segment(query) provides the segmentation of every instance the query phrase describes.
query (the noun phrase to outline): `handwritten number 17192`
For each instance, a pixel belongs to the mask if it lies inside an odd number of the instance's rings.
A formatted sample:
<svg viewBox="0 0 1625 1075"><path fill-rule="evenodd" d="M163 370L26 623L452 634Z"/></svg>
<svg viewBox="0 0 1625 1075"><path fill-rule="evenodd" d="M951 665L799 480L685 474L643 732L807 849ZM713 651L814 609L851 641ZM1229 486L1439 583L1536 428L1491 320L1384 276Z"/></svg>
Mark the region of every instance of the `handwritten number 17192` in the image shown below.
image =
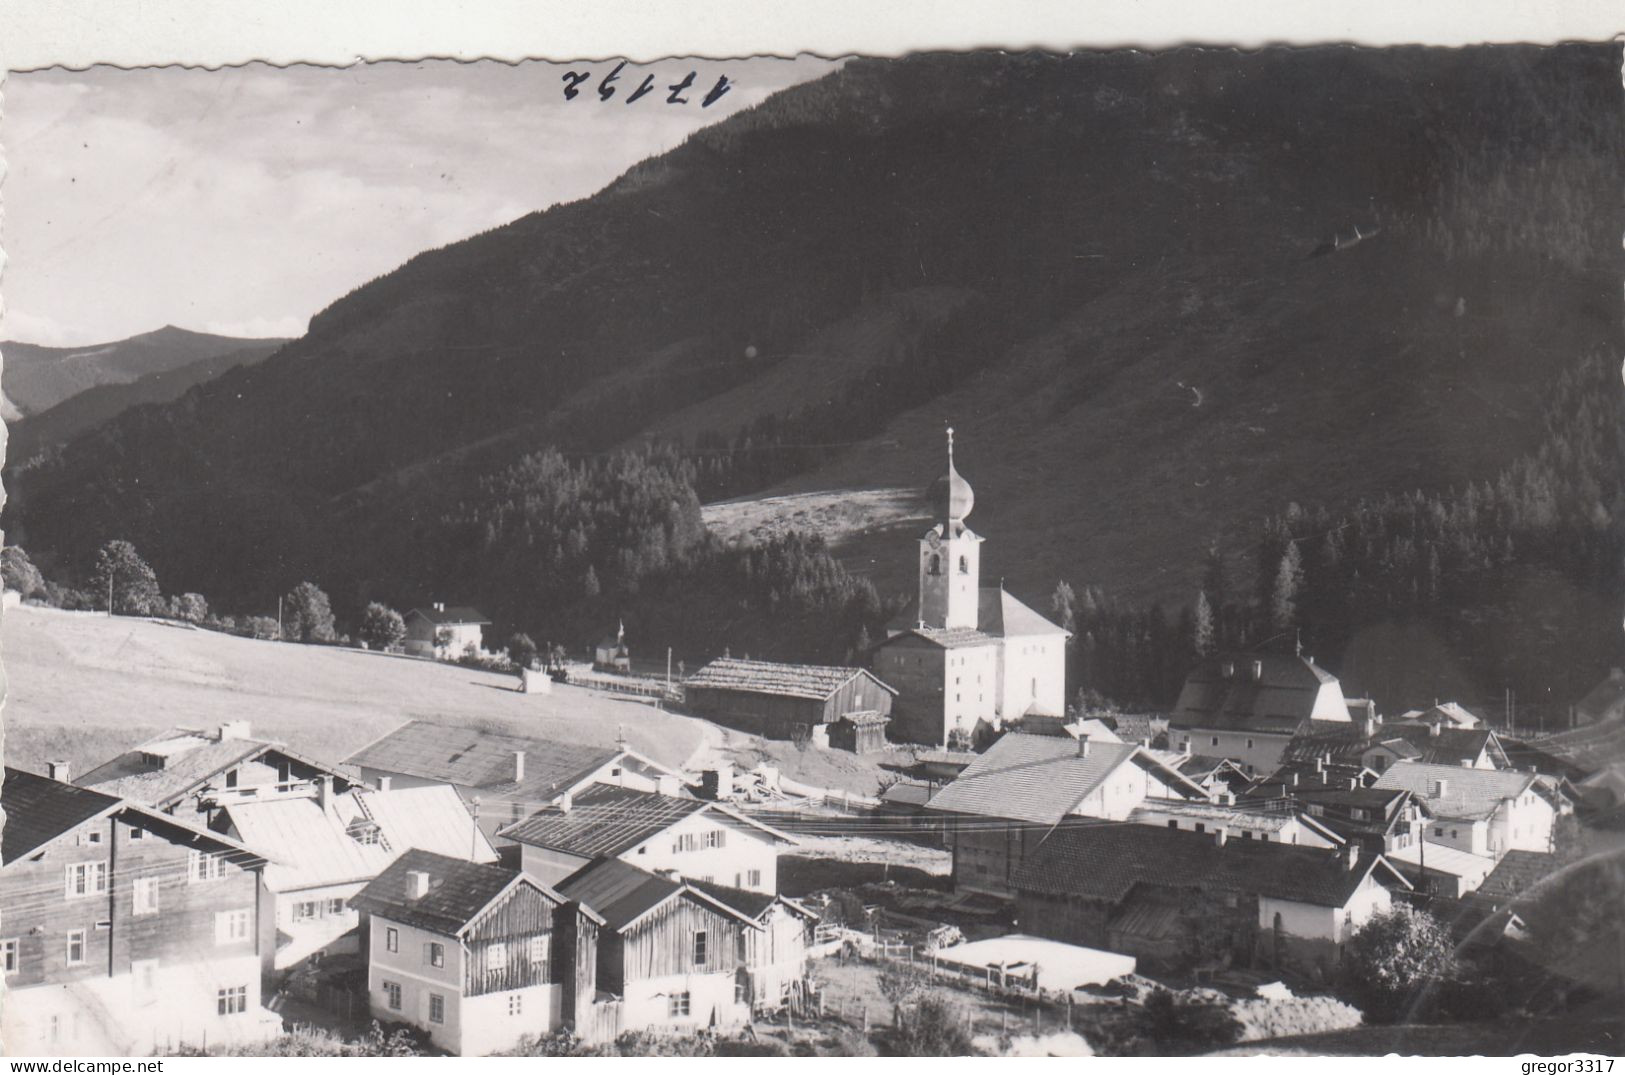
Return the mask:
<svg viewBox="0 0 1625 1075"><path fill-rule="evenodd" d="M701 98L692 92L698 73L691 70L678 82L665 86L667 104L686 105L698 98L701 108L708 108L732 89L733 84L726 75L720 75L710 90ZM596 90L600 102L610 102L621 89L631 89L623 98L623 104L632 105L655 90L655 76L649 73L632 89L630 81L621 83L621 74L627 63L623 60L597 83ZM576 99L581 93L582 85L592 79L594 72L590 71L569 71L563 74L564 96L567 101Z"/></svg>

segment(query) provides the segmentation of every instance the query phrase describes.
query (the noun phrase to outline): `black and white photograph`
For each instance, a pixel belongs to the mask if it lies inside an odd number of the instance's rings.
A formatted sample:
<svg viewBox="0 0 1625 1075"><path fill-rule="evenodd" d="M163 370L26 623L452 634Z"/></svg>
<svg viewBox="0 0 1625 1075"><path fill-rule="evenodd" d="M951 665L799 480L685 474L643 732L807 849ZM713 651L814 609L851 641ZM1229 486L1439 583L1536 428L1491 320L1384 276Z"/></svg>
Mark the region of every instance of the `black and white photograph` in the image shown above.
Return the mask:
<svg viewBox="0 0 1625 1075"><path fill-rule="evenodd" d="M395 55L343 62L43 63L6 72L0 109L0 417L5 418L0 1055L8 1057L1576 1057L1602 1075L1625 1050L1625 94L1620 40L1414 44L1177 42L1148 47L986 46L905 50Z"/></svg>

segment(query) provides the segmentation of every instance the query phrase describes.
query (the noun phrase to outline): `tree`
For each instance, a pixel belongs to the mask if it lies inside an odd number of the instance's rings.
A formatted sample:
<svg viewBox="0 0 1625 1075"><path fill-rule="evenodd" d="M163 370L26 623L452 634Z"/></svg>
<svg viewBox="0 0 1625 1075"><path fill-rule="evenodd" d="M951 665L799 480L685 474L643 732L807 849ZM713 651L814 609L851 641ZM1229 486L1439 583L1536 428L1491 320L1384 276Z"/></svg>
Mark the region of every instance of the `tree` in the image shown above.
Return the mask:
<svg viewBox="0 0 1625 1075"><path fill-rule="evenodd" d="M1051 602L1053 612L1056 618L1056 623L1069 633L1075 635L1077 623L1075 592L1067 581L1059 580L1053 592Z"/></svg>
<svg viewBox="0 0 1625 1075"><path fill-rule="evenodd" d="M1194 610L1193 643L1196 654L1200 657L1206 657L1212 654L1216 646L1216 640L1213 610L1205 592L1199 590Z"/></svg>
<svg viewBox="0 0 1625 1075"><path fill-rule="evenodd" d="M1297 604L1304 580L1300 553L1295 542L1288 541L1279 563L1271 598L1271 620L1273 628L1278 632L1289 631L1297 622Z"/></svg>
<svg viewBox="0 0 1625 1075"><path fill-rule="evenodd" d="M105 603L111 597L111 612L131 615L146 615L160 606L162 600L155 572L140 556L129 541L113 540L104 544L98 552L92 575L92 591L99 608L109 607Z"/></svg>
<svg viewBox="0 0 1625 1075"><path fill-rule="evenodd" d="M25 599L46 593L46 584L42 575L24 550L17 546L6 546L0 553L0 574L3 578L5 588L17 592Z"/></svg>
<svg viewBox="0 0 1625 1075"><path fill-rule="evenodd" d="M267 616L253 616L247 618L243 624L243 628L253 639L272 640L280 637L277 619Z"/></svg>
<svg viewBox="0 0 1625 1075"><path fill-rule="evenodd" d="M187 593L180 596L176 605L176 611L178 618L194 624L200 624L207 620L209 615L209 608L206 600L202 595L195 593Z"/></svg>
<svg viewBox="0 0 1625 1075"><path fill-rule="evenodd" d="M1175 1054L1202 1052L1234 1042L1241 1036L1244 1028L1225 1004L1176 994L1166 989L1159 988L1147 996L1134 1021L1137 1035L1155 1044L1159 1052Z"/></svg>
<svg viewBox="0 0 1625 1075"><path fill-rule="evenodd" d="M589 565L582 580L582 590L583 596L590 599L598 597L601 592L601 587L596 573L593 567Z"/></svg>
<svg viewBox="0 0 1625 1075"><path fill-rule="evenodd" d="M1454 970L1454 946L1447 928L1428 912L1397 904L1389 910L1378 913L1357 929L1346 945L1343 968L1350 993L1370 1022L1397 1022L1418 1005L1425 992L1449 980Z"/></svg>
<svg viewBox="0 0 1625 1075"><path fill-rule="evenodd" d="M539 649L535 642L526 633L518 632L511 637L507 645L508 658L515 666L525 669L533 668L539 653Z"/></svg>
<svg viewBox="0 0 1625 1075"><path fill-rule="evenodd" d="M357 634L372 649L383 651L399 644L406 634L406 628L403 617L395 610L379 602L370 602L366 608Z"/></svg>
<svg viewBox="0 0 1625 1075"><path fill-rule="evenodd" d="M335 637L334 621L328 596L312 582L304 581L294 588L284 600L283 619L283 635L285 639L303 642L330 641Z"/></svg>

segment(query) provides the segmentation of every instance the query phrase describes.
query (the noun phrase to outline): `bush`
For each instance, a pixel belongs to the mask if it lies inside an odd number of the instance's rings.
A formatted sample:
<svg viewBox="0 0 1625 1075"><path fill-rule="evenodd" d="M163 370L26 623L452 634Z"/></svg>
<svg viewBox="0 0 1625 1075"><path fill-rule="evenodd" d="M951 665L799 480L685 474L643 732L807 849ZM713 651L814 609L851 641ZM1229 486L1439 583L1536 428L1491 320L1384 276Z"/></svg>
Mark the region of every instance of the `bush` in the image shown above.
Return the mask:
<svg viewBox="0 0 1625 1075"><path fill-rule="evenodd" d="M976 1053L971 1041L968 1016L963 1008L950 1002L941 991L932 991L921 996L912 1006L898 1009L895 1025L883 1033L881 1039L881 1055L904 1056L967 1056Z"/></svg>
<svg viewBox="0 0 1625 1075"><path fill-rule="evenodd" d="M406 626L400 613L378 602L370 602L366 608L357 635L367 643L370 649L385 650L401 642L406 634Z"/></svg>
<svg viewBox="0 0 1625 1075"><path fill-rule="evenodd" d="M25 600L46 594L46 583L42 575L22 548L15 546L6 546L0 552L0 572L6 588L18 592Z"/></svg>
<svg viewBox="0 0 1625 1075"><path fill-rule="evenodd" d="M1354 933L1347 944L1343 964L1343 982L1350 999L1364 1011L1367 1022L1379 1023L1400 1021L1411 1015L1426 994L1454 975L1454 946L1446 928L1430 914L1402 904L1372 917Z"/></svg>
<svg viewBox="0 0 1625 1075"><path fill-rule="evenodd" d="M1145 999L1136 1019L1139 1036L1154 1044L1160 1052L1188 1053L1201 1052L1232 1043L1241 1037L1243 1026L1225 1004L1182 996L1165 989L1158 989Z"/></svg>

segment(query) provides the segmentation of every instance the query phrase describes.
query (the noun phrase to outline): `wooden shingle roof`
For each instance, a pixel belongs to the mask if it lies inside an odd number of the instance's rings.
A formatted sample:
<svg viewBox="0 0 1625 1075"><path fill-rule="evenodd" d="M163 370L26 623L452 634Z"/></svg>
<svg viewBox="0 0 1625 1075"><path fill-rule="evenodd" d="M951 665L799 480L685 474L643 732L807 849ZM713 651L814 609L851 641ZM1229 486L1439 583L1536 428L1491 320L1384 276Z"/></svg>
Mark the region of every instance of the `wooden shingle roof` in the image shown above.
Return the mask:
<svg viewBox="0 0 1625 1075"><path fill-rule="evenodd" d="M476 863L417 849L406 852L350 900L351 907L445 936L455 936L506 890L517 884L529 884L558 905L567 902L559 893L522 872L495 865ZM412 874L420 872L429 874L428 891L421 897L414 894Z"/></svg>
<svg viewBox="0 0 1625 1075"><path fill-rule="evenodd" d="M1343 907L1369 874L1380 869L1385 883L1408 884L1382 856L1361 852L1350 867L1346 851L1233 839L1220 846L1212 835L1145 825L1104 822L1069 822L1046 837L1014 873L1011 884L1017 891L1119 903L1139 884L1168 888L1240 892L1333 908Z"/></svg>
<svg viewBox="0 0 1625 1075"><path fill-rule="evenodd" d="M646 914L670 900L687 898L734 918L751 928L761 928L750 914L721 901L686 882L654 874L615 858L600 858L586 865L559 884L558 891L569 899L575 900L596 912L610 929L620 932L635 926Z"/></svg>
<svg viewBox="0 0 1625 1075"><path fill-rule="evenodd" d="M747 817L711 802L690 798L680 798L624 787L596 784L575 795L567 811L560 805L549 806L501 830L498 835L526 845L554 850L586 858L616 856L635 847L696 813L711 812L738 828L751 829L767 840L791 842L790 838Z"/></svg>
<svg viewBox="0 0 1625 1075"><path fill-rule="evenodd" d="M7 766L4 771L4 783L0 787L0 800L5 812L3 830L0 834L0 855L6 865L92 819L116 809L121 803L116 797L53 780L43 776Z"/></svg>
<svg viewBox="0 0 1625 1075"><path fill-rule="evenodd" d="M348 764L532 801L547 801L625 753L617 748L543 740L414 719L346 758ZM525 754L523 779L515 780L517 752Z"/></svg>
<svg viewBox="0 0 1625 1075"><path fill-rule="evenodd" d="M1218 658L1205 661L1188 675L1170 722L1177 727L1227 730L1246 730L1291 734L1309 725L1321 687L1338 681L1305 657L1264 654Z"/></svg>
<svg viewBox="0 0 1625 1075"><path fill-rule="evenodd" d="M685 681L685 687L793 697L822 701L826 700L855 678L865 677L893 695L897 692L865 669L852 667L790 664L719 657L703 667Z"/></svg>

